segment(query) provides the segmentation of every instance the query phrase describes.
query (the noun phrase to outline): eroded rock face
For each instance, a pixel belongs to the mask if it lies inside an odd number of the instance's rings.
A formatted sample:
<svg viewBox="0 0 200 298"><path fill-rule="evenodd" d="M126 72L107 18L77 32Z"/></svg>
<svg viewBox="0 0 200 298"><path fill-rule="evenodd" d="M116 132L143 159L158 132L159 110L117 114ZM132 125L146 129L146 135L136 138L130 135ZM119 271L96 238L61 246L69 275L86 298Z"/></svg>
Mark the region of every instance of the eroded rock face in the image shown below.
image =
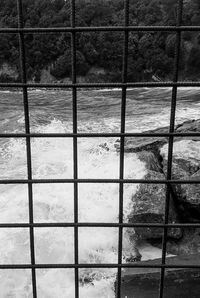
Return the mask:
<svg viewBox="0 0 200 298"><path fill-rule="evenodd" d="M125 152L136 152L147 151L156 152L162 146L167 143L167 138L163 137L146 137L140 136L142 137L134 137L126 138L125 141L125 149L124 147ZM150 130L145 133L166 133L168 132L168 128L166 127L157 129L153 130ZM118 152L120 149L120 143L119 138L117 141L116 139L115 147Z"/></svg>
<svg viewBox="0 0 200 298"><path fill-rule="evenodd" d="M181 124L177 125L175 129L176 132L183 132L181 133L185 132L189 133L190 132L199 132L200 130L200 119L196 119L198 120L190 120L186 121ZM199 137L195 137L191 136L193 137L186 137L184 138L195 140L199 140Z"/></svg>
<svg viewBox="0 0 200 298"><path fill-rule="evenodd" d="M173 174L173 169L178 168L183 172L183 170L186 174L182 176L188 177L198 171L200 167L200 137L199 140L177 140L176 138L173 147L173 159L172 172ZM160 148L160 154L162 155L163 159L163 171L166 172L167 165L167 153L168 147L169 146L165 145L164 146Z"/></svg>
<svg viewBox="0 0 200 298"><path fill-rule="evenodd" d="M125 141L125 152L135 152L148 151L155 152L161 149L162 146L168 143L168 138L166 137L147 137L142 136L138 137L134 137L126 138ZM196 120L190 120L183 122L183 123L176 126L174 131L180 133L191 133L200 132L200 119ZM160 128L143 132L143 133L152 134L157 134L170 132L168 127L162 127L164 128ZM174 141L175 143L182 140L185 140L200 141L200 137L191 136L189 137L174 137ZM115 147L118 152L120 149L120 143L119 138L117 141L116 139Z"/></svg>
<svg viewBox="0 0 200 298"><path fill-rule="evenodd" d="M200 172L199 168L200 164L200 141L186 140L182 140L174 143L174 148L172 168L172 179L179 180L179 179L184 180L184 179L191 180L200 180ZM182 184L178 185L173 185L174 188L181 207L180 213L182 209L182 220L185 222L200 222L200 184ZM166 174L167 169L166 150L166 145L161 149L161 153L163 157L163 170Z"/></svg>
<svg viewBox="0 0 200 298"><path fill-rule="evenodd" d="M129 222L134 223L157 223L164 224L165 214L166 190L166 186L163 184L140 184L136 193L132 199L133 203L132 207L132 211L129 217ZM162 238L163 234L163 228L147 227L141 227L143 228L136 227L135 231L140 239L147 239L154 238L152 239ZM153 180L160 179L165 179L164 175L161 173L149 170L145 178L146 180L153 179ZM180 228L173 228L169 229L168 236L174 238L178 239L182 236L182 232ZM169 222L177 222L177 216L173 206L172 201L170 205L169 218Z"/></svg>
<svg viewBox="0 0 200 298"><path fill-rule="evenodd" d="M158 155L156 156L153 152L149 151L142 151L138 153L138 157L141 161L145 163L145 165L146 169L152 171L160 173L163 173L162 164L162 160Z"/></svg>
<svg viewBox="0 0 200 298"><path fill-rule="evenodd" d="M125 149L124 147L125 152L135 152L148 151L155 152L161 149L161 147L168 143L168 138L166 137L147 137L142 136L133 138L135 137L126 138L125 141ZM196 120L190 120L183 122L183 123L176 126L174 131L180 133L190 133L200 132L200 119ZM142 133L152 134L156 134L165 133L169 132L169 127L163 127L152 130L145 131ZM174 137L174 142L189 140L196 141L200 141L200 137L191 136L189 137ZM116 140L115 147L118 152L120 149L120 144L119 140Z"/></svg>
<svg viewBox="0 0 200 298"><path fill-rule="evenodd" d="M129 222L134 223L164 223L165 215L166 191L166 184L139 184L138 190L132 199L133 203L132 207L132 211L129 217ZM161 161L159 159L153 152L143 151L138 153L139 159L144 162L147 170L147 173L145 177L146 180L164 180L166 179L162 169ZM134 228L139 238L143 239L158 238L162 238L163 234L163 229L161 228L143 227L145 228ZM168 236L174 238L178 239L182 236L182 232L180 228L169 229ZM175 209L171 200L169 215L169 222L177 222L177 217Z"/></svg>
<svg viewBox="0 0 200 298"><path fill-rule="evenodd" d="M136 138L127 138L125 142L125 153L137 152L139 159L144 162L147 172L145 179L148 180L166 179L168 174L167 171L167 159L168 143L167 138L153 137L149 138L141 137ZM136 193L132 199L133 205L129 218L129 222L138 223L163 223L165 216L166 188L166 184L140 184ZM170 193L169 219L169 223L200 223L200 184L171 184L169 189ZM171 172L171 179L176 180L200 180L200 137L174 137L173 154L173 158ZM178 254L188 254L200 252L200 229L183 228L184 230L178 228L168 229L168 243L167 248L168 252ZM163 233L163 228L135 228L136 238L152 240L157 239L160 244ZM175 129L176 132L200 132L200 120L195 120L187 121L179 125ZM166 132L169 130L166 127L152 131L148 131L148 133L159 133ZM116 141L115 146L118 152L120 148L119 141Z"/></svg>
<svg viewBox="0 0 200 298"><path fill-rule="evenodd" d="M182 184L181 187L181 196L185 204L182 205L184 205L188 215L188 221L191 222L195 222L200 223L200 184ZM200 182L200 170L189 177L189 180L199 180Z"/></svg>
<svg viewBox="0 0 200 298"><path fill-rule="evenodd" d="M167 243L167 249L168 253L170 253L178 255L184 255L200 253L200 229L192 228L185 228L183 231L183 237L178 242L170 240Z"/></svg>

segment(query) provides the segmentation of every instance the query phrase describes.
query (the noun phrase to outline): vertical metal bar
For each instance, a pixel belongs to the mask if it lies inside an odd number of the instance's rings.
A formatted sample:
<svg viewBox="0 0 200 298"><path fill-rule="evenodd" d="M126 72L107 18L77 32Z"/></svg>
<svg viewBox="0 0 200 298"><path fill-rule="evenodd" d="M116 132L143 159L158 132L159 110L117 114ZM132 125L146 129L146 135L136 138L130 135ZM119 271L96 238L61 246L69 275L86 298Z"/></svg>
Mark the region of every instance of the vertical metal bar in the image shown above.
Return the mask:
<svg viewBox="0 0 200 298"><path fill-rule="evenodd" d="M128 43L129 35L128 31L125 31L124 36L124 41L123 60L122 79L122 83L126 83L127 81L127 74L128 52ZM125 127L126 105L126 86L125 86L123 87L122 88L122 92L121 113L121 133L125 133ZM119 173L120 179L124 179L124 146L125 138L121 135L120 142L120 166ZM123 183L119 183L119 223L122 224L123 222L123 197L124 187ZM123 240L123 228L121 225L119 228L118 256L118 264L122 264L122 260ZM129 26L129 0L124 0L124 20L125 26ZM117 298L121 298L121 269L119 266L118 270L117 279Z"/></svg>
<svg viewBox="0 0 200 298"><path fill-rule="evenodd" d="M76 33L73 31L71 34L71 47L72 69L72 83L75 84L76 82ZM72 89L73 111L73 133L77 133L77 90L75 86ZM78 179L78 164L77 143L77 137L73 136L73 149L74 171L74 179ZM74 182L74 223L78 223L78 186L77 182ZM74 228L74 261L77 266L78 263L78 228L76 225ZM74 28L75 26L76 9L75 4L75 0L71 0L71 27ZM79 273L78 268L75 268L75 298L79 298Z"/></svg>
<svg viewBox="0 0 200 298"><path fill-rule="evenodd" d="M176 36L175 58L174 63L174 69L173 82L177 82L178 80L179 66L180 57L181 39L181 31L177 31ZM169 132L172 133L174 132L175 120L176 105L177 97L177 86L174 86L172 90L171 110L170 119L170 123ZM169 136L168 154L167 169L167 179L169 180L171 179L172 171L173 147L174 136L173 138L173 136ZM167 184L166 194L165 213L164 224L168 224L169 217L170 195L170 186L171 185ZM166 257L167 239L167 235L168 231L167 227L164 227L163 239L162 246L162 264L166 264ZM177 22L177 27L181 26L182 20L183 0L178 0L177 7L177 19L176 24ZM161 277L160 282L159 297L162 298L164 293L164 292L165 267L161 268Z"/></svg>
<svg viewBox="0 0 200 298"><path fill-rule="evenodd" d="M24 33L20 31L19 36L20 55L21 69L21 79L22 83L27 84L26 63L25 50ZM27 88L25 85L23 88L23 102L24 106L25 126L25 130L26 134L30 134L29 112L28 95ZM28 180L32 180L32 173L31 150L31 145L30 138L28 135L26 138L26 146L27 164L27 168ZM33 198L32 183L28 183L28 187L29 209L29 223L33 225ZM35 265L35 258L34 235L34 231L33 227L30 227L30 249L31 261L31 265ZM17 0L18 16L18 28L24 28L23 13L22 0ZM32 282L33 298L37 298L36 275L35 268L32 268Z"/></svg>

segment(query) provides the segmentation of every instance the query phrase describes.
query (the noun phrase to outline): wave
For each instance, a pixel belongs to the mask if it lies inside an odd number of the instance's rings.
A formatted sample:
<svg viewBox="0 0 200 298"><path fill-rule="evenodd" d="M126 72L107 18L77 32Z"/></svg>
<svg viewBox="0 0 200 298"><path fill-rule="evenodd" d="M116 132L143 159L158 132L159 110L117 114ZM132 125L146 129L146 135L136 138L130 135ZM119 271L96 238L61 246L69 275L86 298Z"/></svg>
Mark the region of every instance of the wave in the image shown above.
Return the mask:
<svg viewBox="0 0 200 298"><path fill-rule="evenodd" d="M73 178L73 138L31 138L32 171L33 177L37 179L52 178ZM119 178L119 154L115 151L114 144L117 138L78 138L78 178ZM119 189L118 184L88 183L78 185L78 216L79 222L103 222L118 223ZM74 222L74 193L73 184L67 183L65 184L33 184L33 202L34 222ZM132 99L137 99L138 94L134 93L127 105L126 132L142 131L168 125L170 114L170 108L169 93L161 94L162 100L157 100L160 89L143 88L144 99L141 105ZM36 263L74 263L74 228L35 228L35 241ZM79 228L79 263L117 263L118 237L118 230L113 228ZM0 139L0 167L1 179L27 179L27 172L26 144L25 139L12 139ZM24 223L29 222L28 193L27 185L0 185L1 196L0 205L1 214L0 221L4 223ZM37 279L38 295L45 298L64 297L74 297L74 270L70 269L37 269ZM80 287L81 298L114 298L114 283L116 276L116 269L87 269L79 269ZM15 263L19 264L30 263L29 240L29 229L22 228L20 229L0 229L0 251L2 263ZM36 103L37 110L31 110L32 130L37 133L66 132L72 132L72 122L62 121L57 119L71 119L71 110L63 111L65 117L57 117L53 114L52 109L47 110L49 102L54 101L51 97L47 96L48 101L44 101L45 110ZM86 113L81 108L78 130L84 132L115 132L120 130L120 109L111 107L111 116L104 112L100 113L99 107L97 113L93 110ZM7 270L0 273L2 297L31 297L31 270ZM146 173L144 165L135 154L125 154L124 177L142 179ZM185 120L199 118L198 102L177 101L176 123L180 123ZM132 198L137 189L138 185L132 184L124 184L124 220L126 221L132 206ZM132 246L126 232L123 237L123 263L131 253ZM9 127L12 132L18 127L22 128L24 120L20 109L17 119L10 119ZM92 98L83 98L84 107L88 108ZM145 99L145 92L149 92L147 97L151 100L147 103ZM47 120L45 115L57 118ZM168 92L170 88L164 88ZM60 115L60 111L55 111Z"/></svg>
<svg viewBox="0 0 200 298"><path fill-rule="evenodd" d="M32 149L32 162L33 178L73 178L73 143L71 138L67 139L61 138L57 139L39 138L34 138L31 143ZM118 222L119 188L118 184L90 183L78 185L79 201L78 217L80 222ZM73 184L34 184L33 191L34 222L74 222ZM78 174L79 178L119 178L119 156L114 149L114 139L106 140L102 138L84 139L78 141L78 155L79 167ZM35 241L36 263L74 263L74 228L35 228ZM112 228L79 228L79 263L117 263L118 243L118 229ZM0 229L0 250L2 263L23 264L30 263L29 242L29 229ZM81 297L114 298L114 283L116 276L116 269L106 269L80 269L79 276ZM26 185L0 186L2 195L0 204L1 216L1 222L13 222L17 223L28 222L28 193ZM38 295L42 297L74 297L74 270L50 270L37 270ZM25 141L18 139L10 139L1 147L1 169L5 169L2 178L27 178ZM11 296L16 297L31 297L31 279L29 270L23 270L19 273L14 270L0 273L3 297ZM125 178L142 178L146 172L144 166L134 154L125 156ZM124 220L128 216L132 197L138 186L127 184L124 191ZM38 132L49 132L52 128L58 132L66 132L65 125L59 121L53 121L48 125L38 127ZM131 244L129 238L124 235L124 243L123 262L131 252Z"/></svg>

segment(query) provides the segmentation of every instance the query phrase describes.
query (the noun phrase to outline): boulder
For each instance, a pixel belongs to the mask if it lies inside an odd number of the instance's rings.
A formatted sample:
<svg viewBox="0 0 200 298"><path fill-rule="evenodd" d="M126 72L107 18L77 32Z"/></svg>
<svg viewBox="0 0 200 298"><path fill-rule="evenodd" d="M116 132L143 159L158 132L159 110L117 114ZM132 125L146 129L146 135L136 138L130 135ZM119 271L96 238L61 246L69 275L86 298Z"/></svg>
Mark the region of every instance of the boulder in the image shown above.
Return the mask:
<svg viewBox="0 0 200 298"><path fill-rule="evenodd" d="M166 137L147 137L140 136L136 137L133 137L125 138L125 146L124 148L125 152L132 152L149 151L156 152L164 145L168 143L168 138ZM181 124L177 125L174 130L175 132L182 133L189 133L200 132L200 119L196 120L190 120L186 121ZM169 132L169 127L163 127L156 129L146 131L142 133L154 134L165 133ZM174 142L177 142L181 140L187 140L200 141L200 137L191 136L189 137L174 137ZM117 139L114 146L118 152L120 149L120 141L121 140Z"/></svg>
<svg viewBox="0 0 200 298"><path fill-rule="evenodd" d="M200 223L200 184L182 184L180 190L179 196L182 200L183 212L184 212L185 220L183 221L187 222ZM200 182L200 171L199 171L189 177L190 180L199 180Z"/></svg>
<svg viewBox="0 0 200 298"><path fill-rule="evenodd" d="M139 137L135 137L125 138L124 152L133 152L148 151L157 152L160 147L167 143L167 138L165 137L149 137L137 136ZM166 127L157 129L153 130L150 130L143 133L150 133L154 134L159 133L164 133L168 132L168 128ZM116 140L115 145L114 145L117 151L120 151L120 139Z"/></svg>
<svg viewBox="0 0 200 298"><path fill-rule="evenodd" d="M150 151L142 151L137 154L139 155L137 155L140 160L145 163L145 166L147 170L154 171L159 173L163 173L162 167L162 163L161 159L152 152Z"/></svg>
<svg viewBox="0 0 200 298"><path fill-rule="evenodd" d="M196 132L200 132L200 119L196 119L198 120L189 120L182 123L176 126L175 131L181 133L187 133L185 132L189 133L192 132L192 133ZM190 139L195 141L196 139L198 142L199 138L200 137L191 136L193 137L184 137L184 139L187 138L185 139ZM182 136L181 139L183 139Z"/></svg>
<svg viewBox="0 0 200 298"><path fill-rule="evenodd" d="M167 173L168 138L162 137L146 137L141 136L137 137L125 138L125 152L130 153L132 152L137 153L139 159L145 163L146 171L147 175L143 178L147 180L167 179ZM139 185L137 191L133 196L131 210L128 220L132 223L164 223L165 215L166 189L166 184L146 184L144 183ZM169 223L200 223L200 183L198 184L173 184L169 185L170 196L169 217ZM171 171L171 179L176 180L194 179L200 181L200 137L191 136L189 137L174 137L172 166ZM200 229L196 228L170 228L168 231L167 252L180 255L185 254L192 254L200 252ZM134 232L130 237L134 244L136 240L143 239L147 240L157 246L162 246L163 228L154 228L148 227L146 228L134 228ZM186 132L200 132L200 119L198 120L190 120L176 126L175 132L185 133ZM168 127L157 129L146 132L152 134L168 132ZM120 142L118 139L114 145L118 152L120 149Z"/></svg>
<svg viewBox="0 0 200 298"><path fill-rule="evenodd" d="M176 180L183 179L200 180L200 172L199 168L200 164L200 142L191 140L183 140L175 143L174 146L174 150L172 168L172 179ZM173 186L176 197L179 211L179 215L183 222L200 222L200 184L177 184ZM166 175L167 170L166 149L166 145L161 149L161 153L163 158L163 171Z"/></svg>
<svg viewBox="0 0 200 298"><path fill-rule="evenodd" d="M172 241L172 239L168 240L167 245L167 252L170 253L178 255L186 255L200 253L200 229L194 228L185 228L183 231L183 236L180 240L176 241Z"/></svg>
<svg viewBox="0 0 200 298"><path fill-rule="evenodd" d="M179 177L176 178L176 175L180 176L180 178L184 178L188 177L196 172L200 169L200 138L199 141L189 140L176 140L173 146L173 158L172 169L172 173L174 173L174 179L179 179ZM166 174L167 170L167 155L168 145L165 145L160 148L160 153L163 159L163 170ZM180 171L181 175L177 173Z"/></svg>
<svg viewBox="0 0 200 298"><path fill-rule="evenodd" d="M199 161L191 158L187 159L189 160L182 158L173 158L175 166L179 166L179 169L181 169L190 175L194 174L196 172L200 169L200 166Z"/></svg>
<svg viewBox="0 0 200 298"><path fill-rule="evenodd" d="M128 219L130 223L164 223L165 215L166 190L166 186L162 184L140 184L136 193L132 198L132 211L129 216ZM144 227L140 228L134 228L137 235L139 239L152 239L162 238L163 234L163 228L148 227ZM154 171L149 170L145 178L146 180L151 179L165 179L164 174ZM172 238L178 239L182 236L182 232L180 228L173 228L168 230L168 236ZM177 222L177 216L172 202L171 200L169 215L169 222Z"/></svg>

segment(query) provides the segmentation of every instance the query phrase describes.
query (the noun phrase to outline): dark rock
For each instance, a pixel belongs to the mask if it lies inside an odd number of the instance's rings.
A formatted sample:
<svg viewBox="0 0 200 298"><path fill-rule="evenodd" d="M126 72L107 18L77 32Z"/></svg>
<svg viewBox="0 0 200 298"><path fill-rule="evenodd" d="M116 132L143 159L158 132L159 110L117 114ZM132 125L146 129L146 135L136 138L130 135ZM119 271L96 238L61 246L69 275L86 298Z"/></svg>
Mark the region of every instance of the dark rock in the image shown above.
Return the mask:
<svg viewBox="0 0 200 298"><path fill-rule="evenodd" d="M107 143L106 142L101 144L100 143L99 147L107 151L109 151L110 150Z"/></svg>
<svg viewBox="0 0 200 298"><path fill-rule="evenodd" d="M134 223L164 223L165 213L166 189L165 185L161 184L140 184L136 193L132 199L133 203L132 207L132 211L129 216L129 222ZM163 237L163 228L148 227L144 227L140 228L136 227L138 228L134 228L136 233L140 239L159 238ZM164 174L149 170L145 178L146 180L153 179L165 179ZM178 239L183 236L180 228L171 228L168 232L168 236L174 238ZM173 204L170 204L169 222L177 222L177 216Z"/></svg>
<svg viewBox="0 0 200 298"><path fill-rule="evenodd" d="M145 163L147 173L144 179L149 180L164 180L168 177L167 168L168 138L164 137L139 137L125 138L125 152L129 153L133 152L138 154L138 158ZM164 223L165 215L166 189L166 184L143 184L139 185L136 193L132 198L132 210L128 219L130 223ZM169 223L200 223L200 183L198 184L168 184L170 194L169 217ZM173 156L170 179L175 180L195 179L200 181L200 154L199 149L200 141L200 137L191 136L189 137L174 137ZM194 228L186 228L183 230L180 228L169 228L167 236L167 252L180 255L185 254L200 253L200 229ZM157 246L162 245L163 228L141 227L143 228L136 227L133 234L130 233L130 238L135 247L138 239L145 239ZM198 120L189 120L175 127L175 132L184 133L191 133L200 132L200 119ZM155 134L164 133L168 132L168 127L158 129L145 132ZM115 145L118 152L120 149L120 143L118 140Z"/></svg>
<svg viewBox="0 0 200 298"><path fill-rule="evenodd" d="M174 161L172 162L171 173L171 179L176 180L183 179L187 179L189 174L186 170L185 170L178 164ZM166 178L167 176L167 160L165 159L163 159L163 174L164 174Z"/></svg>
<svg viewBox="0 0 200 298"><path fill-rule="evenodd" d="M168 138L166 137L148 137L140 136L138 137L134 137L126 138L125 141L125 152L133 152L148 151L157 152L163 145L168 143ZM196 120L190 120L183 122L183 123L176 126L174 131L180 133L200 132L200 119ZM156 129L146 131L142 133L154 134L165 133L169 132L169 127L163 127ZM188 140L199 141L200 137L191 136L189 137L175 137L174 140L176 142L178 141L187 139ZM120 149L120 142L118 139L114 145L118 152Z"/></svg>
<svg viewBox="0 0 200 298"><path fill-rule="evenodd" d="M176 176L178 177L173 179L185 178L188 177L198 171L200 167L200 159L199 152L200 154L199 148L200 142L195 141L191 140L179 140L174 143L173 150L172 171L172 175ZM160 150L160 153L163 159L163 170L166 175L167 171L167 154L168 146L164 145ZM177 173L180 171L181 175Z"/></svg>
<svg viewBox="0 0 200 298"><path fill-rule="evenodd" d="M135 262L140 261L142 256L139 252L139 251L136 246L135 246L132 252L131 256L127 257L126 258L126 263L131 263Z"/></svg>
<svg viewBox="0 0 200 298"><path fill-rule="evenodd" d="M167 143L167 138L163 137L146 137L140 136L142 137L134 137L126 138L125 141L125 146L124 148L125 152L133 152L148 151L157 152L160 147ZM166 127L162 128L156 129L155 130L151 130L144 132L149 134L152 133L164 133L168 132L168 128ZM117 140L114 146L117 150L118 152L120 149L120 140Z"/></svg>
<svg viewBox="0 0 200 298"><path fill-rule="evenodd" d="M172 167L172 171L171 178L175 180L186 180L184 179L199 180L200 182L200 172L199 168L200 162L200 158L198 161L198 151L194 150L197 149L199 142L185 143L185 147L184 146L184 141L182 141L181 144L177 143L179 145L175 147L174 154L175 158L173 160ZM177 212L179 212L179 217L182 222L200 222L200 184L175 184L172 186L174 194L173 199L175 200L175 204L177 208ZM167 177L167 161L164 155L163 164L163 171ZM178 158L181 154L183 158ZM183 155L184 149L185 148L185 153Z"/></svg>
<svg viewBox="0 0 200 298"><path fill-rule="evenodd" d="M178 167L182 169L182 170L186 172L190 175L194 174L195 173L200 169L200 165L199 160L193 159L194 158L189 158L188 160L181 158L173 158L174 164L180 166Z"/></svg>
<svg viewBox="0 0 200 298"><path fill-rule="evenodd" d="M186 212L187 216L187 222L200 222L200 184L182 184L181 186L181 190L178 196L182 198L182 203L184 207L184 211ZM197 172L189 177L190 180L199 180L200 182L200 171Z"/></svg>
<svg viewBox="0 0 200 298"><path fill-rule="evenodd" d="M196 120L190 120L183 122L183 123L176 126L175 131L180 133L199 132L200 132L200 119ZM199 137L191 136L193 137L184 137L184 139L199 140ZM181 139L183 139L182 136Z"/></svg>
<svg viewBox="0 0 200 298"><path fill-rule="evenodd" d="M162 264L162 260L160 258L155 260L143 261L139 264L144 265L144 268L128 268L124 269L122 273L121 292L121 298L130 298L135 297L140 298L159 297L160 273L160 268L152 268L153 266ZM200 285L199 268L165 268L164 297L183 298L189 298L187 297L197 298L199 297ZM185 256L166 257L166 263L172 266L177 265L199 265L200 255L195 253L195 255ZM117 279L116 281L116 293L117 291Z"/></svg>
<svg viewBox="0 0 200 298"><path fill-rule="evenodd" d="M169 240L167 243L167 252L170 253L178 255L184 255L200 253L200 229L192 228L185 228L183 231L183 236L181 240L175 241Z"/></svg>
<svg viewBox="0 0 200 298"><path fill-rule="evenodd" d="M138 153L138 157L143 163L144 161L147 170L153 171L161 173L163 172L162 167L161 161L158 156L157 156L152 152L146 151L142 151Z"/></svg>

